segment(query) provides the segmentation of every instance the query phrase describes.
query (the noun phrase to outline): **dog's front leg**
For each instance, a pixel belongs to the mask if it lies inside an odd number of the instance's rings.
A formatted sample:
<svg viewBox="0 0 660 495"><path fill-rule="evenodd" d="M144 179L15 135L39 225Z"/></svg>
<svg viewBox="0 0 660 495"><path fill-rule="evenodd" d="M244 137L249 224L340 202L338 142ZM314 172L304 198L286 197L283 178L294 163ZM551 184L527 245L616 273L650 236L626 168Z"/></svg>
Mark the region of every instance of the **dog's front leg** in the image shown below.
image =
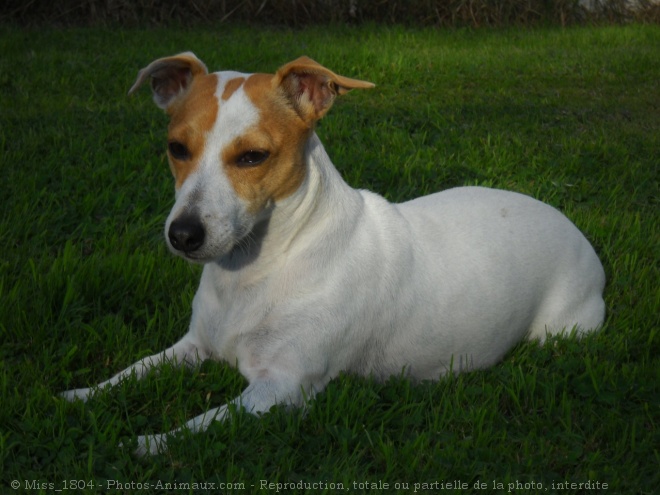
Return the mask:
<svg viewBox="0 0 660 495"><path fill-rule="evenodd" d="M151 369L158 366L163 361L171 362L176 365L194 366L206 358L206 353L200 349L187 334L184 338L169 348L159 353L143 358L106 381L102 382L91 388L83 388L70 390L60 393L60 396L71 402L76 399L87 401L95 392L115 385L124 379L134 374L139 380Z"/></svg>
<svg viewBox="0 0 660 495"><path fill-rule="evenodd" d="M280 379L256 379L243 391L241 395L228 403L219 407L208 411L188 421L181 427L164 434L145 435L137 438L138 445L135 451L135 455L155 454L166 450L167 438L185 430L192 432L204 432L213 421L226 421L229 417L232 406L237 410L244 409L247 413L258 414L268 412L272 407L278 404L288 404L296 407L301 406L306 399L311 399L316 391L312 385L305 386L298 380L293 380L280 377Z"/></svg>

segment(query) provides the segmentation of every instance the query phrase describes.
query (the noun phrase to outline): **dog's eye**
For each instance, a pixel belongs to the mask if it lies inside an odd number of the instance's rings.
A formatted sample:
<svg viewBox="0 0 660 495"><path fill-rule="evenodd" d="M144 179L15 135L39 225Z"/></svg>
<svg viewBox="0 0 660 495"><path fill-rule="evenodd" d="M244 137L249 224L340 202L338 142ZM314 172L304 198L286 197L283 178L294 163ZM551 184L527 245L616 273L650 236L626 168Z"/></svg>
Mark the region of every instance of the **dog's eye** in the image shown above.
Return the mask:
<svg viewBox="0 0 660 495"><path fill-rule="evenodd" d="M190 158L190 153L187 147L183 144L177 141L173 141L168 143L168 149L171 155L175 159L182 160L186 160Z"/></svg>
<svg viewBox="0 0 660 495"><path fill-rule="evenodd" d="M254 150L250 150L240 155L236 161L237 165L246 167L259 165L263 162L269 157L269 153L264 151Z"/></svg>

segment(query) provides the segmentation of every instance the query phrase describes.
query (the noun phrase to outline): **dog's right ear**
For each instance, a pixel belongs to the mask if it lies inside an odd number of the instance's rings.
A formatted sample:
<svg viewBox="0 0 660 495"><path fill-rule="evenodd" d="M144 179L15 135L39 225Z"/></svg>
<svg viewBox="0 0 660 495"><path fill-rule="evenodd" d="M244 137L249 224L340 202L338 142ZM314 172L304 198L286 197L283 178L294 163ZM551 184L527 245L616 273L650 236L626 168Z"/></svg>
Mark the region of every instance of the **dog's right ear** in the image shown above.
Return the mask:
<svg viewBox="0 0 660 495"><path fill-rule="evenodd" d="M208 73L206 66L191 52L186 52L174 56L158 59L139 71L136 81L130 89L128 95L133 93L150 77L154 101L161 109L167 109L173 101L185 93L194 77Z"/></svg>

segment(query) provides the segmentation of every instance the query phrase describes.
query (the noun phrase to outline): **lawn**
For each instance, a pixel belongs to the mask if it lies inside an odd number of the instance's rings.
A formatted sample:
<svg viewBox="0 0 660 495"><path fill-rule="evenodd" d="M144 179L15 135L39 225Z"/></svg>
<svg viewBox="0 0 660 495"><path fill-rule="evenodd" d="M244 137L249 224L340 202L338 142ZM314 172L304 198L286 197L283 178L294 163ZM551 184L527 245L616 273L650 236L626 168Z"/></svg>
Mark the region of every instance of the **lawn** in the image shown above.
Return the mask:
<svg viewBox="0 0 660 495"><path fill-rule="evenodd" d="M0 29L0 133L2 184L0 234L0 493L52 493L57 489L86 493L583 493L652 494L660 485L660 283L659 279L660 27L648 26L488 31L334 27L297 30L221 26L217 30ZM317 130L338 169L352 186L373 189L395 202L459 185L475 184L524 192L562 209L594 245L607 272L607 320L602 331L578 341L559 337L541 347L524 342L492 369L415 385L397 376L383 384L351 376L338 376L305 412L278 407L259 419L244 413L199 435L186 434L171 441L168 454L139 460L117 445L141 433L166 431L238 395L246 384L238 372L223 363L208 362L195 372L167 367L141 381L129 380L85 404L64 402L57 392L97 383L145 356L164 349L185 334L200 268L168 254L163 238L163 222L173 201L173 185L164 153L166 117L153 104L147 90L126 97L138 69L158 57L192 49L212 70L271 71L305 53L340 74L376 82L377 88L343 96Z"/></svg>

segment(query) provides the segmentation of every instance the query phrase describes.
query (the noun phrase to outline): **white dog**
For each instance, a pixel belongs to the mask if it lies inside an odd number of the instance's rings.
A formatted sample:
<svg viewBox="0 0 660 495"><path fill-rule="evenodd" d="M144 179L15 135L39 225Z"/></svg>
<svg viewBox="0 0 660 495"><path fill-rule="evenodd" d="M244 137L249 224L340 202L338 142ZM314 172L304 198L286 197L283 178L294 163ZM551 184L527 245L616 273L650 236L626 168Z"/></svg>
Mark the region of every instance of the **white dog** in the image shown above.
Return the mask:
<svg viewBox="0 0 660 495"><path fill-rule="evenodd" d="M86 400L93 392L115 384L133 373L140 377L163 361L193 365L210 358L237 365L250 384L232 403L256 414L281 402L300 406L342 371L383 379L403 372L413 379L437 379L444 374L491 366L524 338L543 340L548 332L597 329L604 319L604 270L591 245L574 225L556 209L519 193L475 187L458 188L393 205L374 193L352 189L342 180L314 131L315 122L327 112L336 96L358 88L371 88L374 84L339 76L305 56L283 66L274 75L227 72L208 73L205 65L190 52L157 60L141 71L130 93L150 79L155 102L170 115L168 154L176 188L176 201L164 227L171 251L204 267L188 333L169 349L141 360L93 389L77 389L62 393L65 398ZM184 426L193 431L203 431L210 422L228 417L226 405L194 418ZM166 434L139 437L138 453L156 452L165 446Z"/></svg>

